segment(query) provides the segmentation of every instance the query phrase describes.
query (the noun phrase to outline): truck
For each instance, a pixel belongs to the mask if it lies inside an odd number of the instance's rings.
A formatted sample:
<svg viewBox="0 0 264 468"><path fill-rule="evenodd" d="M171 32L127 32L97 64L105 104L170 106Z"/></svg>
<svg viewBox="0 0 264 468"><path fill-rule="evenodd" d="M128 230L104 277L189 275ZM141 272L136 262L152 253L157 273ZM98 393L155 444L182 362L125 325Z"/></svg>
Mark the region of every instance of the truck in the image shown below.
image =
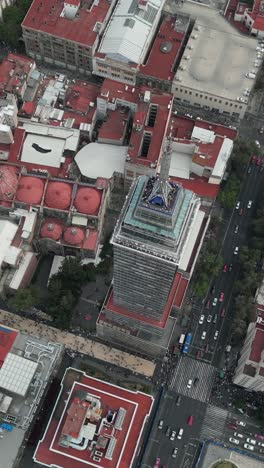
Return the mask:
<svg viewBox="0 0 264 468"><path fill-rule="evenodd" d="M187 333L186 337L185 338L184 343L182 347L181 351L183 354L187 354L189 350L189 347L191 343L192 339L192 335L191 333Z"/></svg>

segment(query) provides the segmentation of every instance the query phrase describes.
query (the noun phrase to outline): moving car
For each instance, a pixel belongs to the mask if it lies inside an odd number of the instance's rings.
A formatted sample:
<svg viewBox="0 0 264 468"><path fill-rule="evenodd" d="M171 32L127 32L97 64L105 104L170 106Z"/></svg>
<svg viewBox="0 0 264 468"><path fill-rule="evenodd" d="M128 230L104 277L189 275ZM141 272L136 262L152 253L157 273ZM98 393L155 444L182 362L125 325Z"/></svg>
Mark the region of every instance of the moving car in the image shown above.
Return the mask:
<svg viewBox="0 0 264 468"><path fill-rule="evenodd" d="M203 331L201 336L201 340L205 340L206 336L206 331Z"/></svg>
<svg viewBox="0 0 264 468"><path fill-rule="evenodd" d="M228 270L228 266L226 263L223 268L223 272L227 272Z"/></svg>
<svg viewBox="0 0 264 468"><path fill-rule="evenodd" d="M187 387L189 390L191 388L192 384L192 380L190 380L192 379L188 380Z"/></svg>
<svg viewBox="0 0 264 468"><path fill-rule="evenodd" d="M234 250L234 255L237 255L239 251L239 246L236 246Z"/></svg>
<svg viewBox="0 0 264 468"><path fill-rule="evenodd" d="M199 323L200 325L204 323L204 320L205 316L203 315L201 315L199 321Z"/></svg>
<svg viewBox="0 0 264 468"><path fill-rule="evenodd" d="M235 234L237 234L239 229L239 225L236 225L234 231Z"/></svg>
<svg viewBox="0 0 264 468"><path fill-rule="evenodd" d="M241 208L239 212L240 217L242 214L243 216L243 208Z"/></svg>
<svg viewBox="0 0 264 468"><path fill-rule="evenodd" d="M210 300L208 300L206 304L206 308L209 308L210 306Z"/></svg>
<svg viewBox="0 0 264 468"><path fill-rule="evenodd" d="M166 435L168 437L169 437L171 432L171 428L172 427L168 426L166 432L165 436Z"/></svg>
<svg viewBox="0 0 264 468"><path fill-rule="evenodd" d="M218 301L218 299L216 296L213 301L212 306L216 306Z"/></svg>
<svg viewBox="0 0 264 468"><path fill-rule="evenodd" d="M219 331L215 331L214 338L214 340L217 340L219 333Z"/></svg>
<svg viewBox="0 0 264 468"><path fill-rule="evenodd" d="M229 272L231 272L233 268L233 264L231 263L229 266Z"/></svg>
<svg viewBox="0 0 264 468"><path fill-rule="evenodd" d="M158 425L158 429L162 429L163 427L164 421L162 420L160 420Z"/></svg>
<svg viewBox="0 0 264 468"><path fill-rule="evenodd" d="M251 173L252 169L249 165L247 172L249 175Z"/></svg>
<svg viewBox="0 0 264 468"><path fill-rule="evenodd" d="M251 159L251 163L255 163L255 162L257 158L257 156L256 155L252 155Z"/></svg>
<svg viewBox="0 0 264 468"><path fill-rule="evenodd" d="M172 431L170 438L171 441L175 440L176 432L177 431Z"/></svg>
<svg viewBox="0 0 264 468"><path fill-rule="evenodd" d="M254 446L250 445L245 443L244 445L244 449L245 448L252 451L254 450Z"/></svg>
<svg viewBox="0 0 264 468"><path fill-rule="evenodd" d="M217 321L218 316L216 313L213 318L213 323L215 324Z"/></svg>
<svg viewBox="0 0 264 468"><path fill-rule="evenodd" d="M248 209L251 208L252 204L252 202L253 201L249 200L247 206Z"/></svg>
<svg viewBox="0 0 264 468"><path fill-rule="evenodd" d="M219 301L222 302L224 301L224 295L225 297L224 292L221 292L219 296Z"/></svg>
<svg viewBox="0 0 264 468"><path fill-rule="evenodd" d="M177 437L179 440L182 439L183 432L183 428L180 428L178 433Z"/></svg>
<svg viewBox="0 0 264 468"><path fill-rule="evenodd" d="M194 418L191 414L191 417L190 415L187 421L187 425L189 426L192 426L194 419ZM263 445L264 447L264 444Z"/></svg>
<svg viewBox="0 0 264 468"><path fill-rule="evenodd" d="M235 208L236 208L237 211L240 207L240 202L239 200L236 204Z"/></svg>
<svg viewBox="0 0 264 468"><path fill-rule="evenodd" d="M220 317L225 317L225 308L223 308L220 315L222 316Z"/></svg>
<svg viewBox="0 0 264 468"><path fill-rule="evenodd" d="M249 438L248 439L247 437L246 442L252 445L256 445L256 440Z"/></svg>
<svg viewBox="0 0 264 468"><path fill-rule="evenodd" d="M257 140L255 140L255 143L258 148L260 148L260 146L261 146L259 141Z"/></svg>
<svg viewBox="0 0 264 468"><path fill-rule="evenodd" d="M212 315L208 315L207 320L208 323L211 323L212 317Z"/></svg>
<svg viewBox="0 0 264 468"><path fill-rule="evenodd" d="M172 453L172 458L176 458L178 450L177 446L176 449L175 447Z"/></svg>
<svg viewBox="0 0 264 468"><path fill-rule="evenodd" d="M229 442L230 442L234 444L239 445L239 440L236 439L232 437L229 438Z"/></svg>

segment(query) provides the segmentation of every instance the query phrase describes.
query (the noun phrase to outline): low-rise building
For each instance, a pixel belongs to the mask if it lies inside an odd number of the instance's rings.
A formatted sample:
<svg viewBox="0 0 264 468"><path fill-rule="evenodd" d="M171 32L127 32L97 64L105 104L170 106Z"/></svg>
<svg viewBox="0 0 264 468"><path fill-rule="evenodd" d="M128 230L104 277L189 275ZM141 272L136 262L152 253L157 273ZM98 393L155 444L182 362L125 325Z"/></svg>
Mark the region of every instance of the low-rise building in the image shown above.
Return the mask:
<svg viewBox="0 0 264 468"><path fill-rule="evenodd" d="M23 450L23 444L28 437L39 409L43 401L51 379L55 372L61 358L63 349L60 344L23 333L1 324L0 329L0 340L1 344L0 355L0 413L1 421L0 425L1 441L1 465L7 468L13 468L18 466Z"/></svg>
<svg viewBox="0 0 264 468"><path fill-rule="evenodd" d="M35 61L25 56L20 55L12 53L9 53L3 60L0 64L0 94L2 95L7 93L14 94L22 102L24 95L28 81L32 73L36 67Z"/></svg>
<svg viewBox="0 0 264 468"><path fill-rule="evenodd" d="M59 0L55 2L54 0L33 0L33 1L22 23L22 27L23 37L27 54L36 60L40 60L48 64L51 64L81 73L89 75L92 71L92 58L99 43L99 38L104 30L115 4L106 0Z"/></svg>
<svg viewBox="0 0 264 468"><path fill-rule="evenodd" d="M242 2L238 2L236 10L234 16L234 21L243 23L250 33L252 35L256 36L260 38L264 38L264 12L263 5L261 0L255 0L252 7L249 7L248 4ZM228 4L231 2L228 2L227 7L228 9Z"/></svg>
<svg viewBox="0 0 264 468"><path fill-rule="evenodd" d="M61 389L43 437L38 444L34 457L34 462L50 467L56 466L67 467L73 464L75 468L102 466L109 468L133 467L136 461L139 447L142 442L143 431L147 424L153 404L153 397L137 391L131 391L103 381L93 378L78 370L69 367L65 373L61 383Z"/></svg>
<svg viewBox="0 0 264 468"><path fill-rule="evenodd" d="M230 24L225 25L225 19L218 15L218 23L215 21L210 24L207 17L200 17L195 22L172 84L172 92L177 102L202 108L237 118L243 118L247 108L249 94L253 89L256 72L253 61L256 57L256 40L240 34L233 34Z"/></svg>

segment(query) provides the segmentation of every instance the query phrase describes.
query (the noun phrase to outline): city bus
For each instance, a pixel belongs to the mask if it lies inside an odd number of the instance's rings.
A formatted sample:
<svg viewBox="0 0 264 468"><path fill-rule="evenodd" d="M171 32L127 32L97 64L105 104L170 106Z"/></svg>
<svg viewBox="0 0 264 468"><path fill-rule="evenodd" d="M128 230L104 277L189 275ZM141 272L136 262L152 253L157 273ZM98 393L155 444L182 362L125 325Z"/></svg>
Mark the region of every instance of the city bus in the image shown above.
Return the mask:
<svg viewBox="0 0 264 468"><path fill-rule="evenodd" d="M184 343L182 347L181 353L182 352L183 354L187 354L189 350L189 347L191 343L192 339L192 334L190 333L188 333L185 338Z"/></svg>

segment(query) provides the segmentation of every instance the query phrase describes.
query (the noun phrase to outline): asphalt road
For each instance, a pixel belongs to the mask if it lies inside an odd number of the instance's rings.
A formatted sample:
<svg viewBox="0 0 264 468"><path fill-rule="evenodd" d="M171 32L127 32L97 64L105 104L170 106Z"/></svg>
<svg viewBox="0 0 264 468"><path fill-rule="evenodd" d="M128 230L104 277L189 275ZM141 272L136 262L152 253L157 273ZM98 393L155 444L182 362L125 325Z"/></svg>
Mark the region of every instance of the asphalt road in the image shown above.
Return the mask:
<svg viewBox="0 0 264 468"><path fill-rule="evenodd" d="M232 265L232 270L221 271L213 283L215 289L213 293L209 292L203 303L198 301L193 303L193 317L197 320L192 320L192 325L189 331L194 335L188 356L181 356L172 371L169 386L169 390L162 399L143 460L142 468L153 467L157 457L159 457L161 466L183 468L191 468L194 464L200 442L207 438L213 438L222 442L229 446L235 445L229 441L235 431L242 434L238 447L244 450L243 446L247 436L256 434L258 427L247 420L246 427L241 426L236 430L229 429L228 425L239 419L246 418L233 413L233 408L224 409L211 404L209 400L217 369L222 359L229 337L230 326L232 319L232 306L229 307L234 283L238 273L238 255L233 254L236 246L240 248L246 244L249 225L253 216L255 200L264 182L264 172L260 172L259 166L252 166L251 173L247 173L239 196L240 206L238 211L235 207L229 221L220 251L223 258L223 264ZM181 440L170 441L165 434L168 426L173 430L185 429ZM178 393L183 397L179 408L175 404L175 400ZM194 422L192 427L187 426L187 420L190 415L194 415ZM162 430L157 429L160 418L164 420L164 425ZM176 460L171 457L174 447L178 448ZM256 446L253 454L261 455L261 447ZM192 389L186 389L189 378L193 380ZM201 313L205 316L203 324L198 324ZM224 293L223 303L218 300L221 293ZM249 199L253 202L251 208L247 208ZM212 314L212 321L208 324L207 317ZM202 331L206 331L206 338L202 340ZM216 296L217 300L215 307L211 304ZM221 318L221 312L225 308L225 316ZM215 331L220 332L215 340ZM217 314L215 324L213 318ZM194 379L198 380L194 386ZM237 225L238 231L234 233ZM209 300L210 304L206 307Z"/></svg>

